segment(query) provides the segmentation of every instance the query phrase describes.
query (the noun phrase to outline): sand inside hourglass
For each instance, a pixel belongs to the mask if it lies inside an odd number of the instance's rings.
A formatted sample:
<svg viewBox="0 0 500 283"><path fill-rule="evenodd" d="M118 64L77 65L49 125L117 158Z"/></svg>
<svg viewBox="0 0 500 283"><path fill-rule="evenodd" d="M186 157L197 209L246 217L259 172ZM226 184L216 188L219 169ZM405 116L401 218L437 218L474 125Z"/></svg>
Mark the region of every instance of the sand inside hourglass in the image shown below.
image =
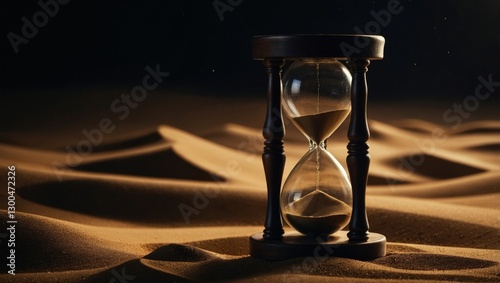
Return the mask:
<svg viewBox="0 0 500 283"><path fill-rule="evenodd" d="M319 234L327 235L335 232L346 226L349 222L352 210L351 207L342 201L327 194L320 190L316 190L303 197L287 205L284 211L284 215L290 225L300 232L304 234L314 235Z"/></svg>
<svg viewBox="0 0 500 283"><path fill-rule="evenodd" d="M324 112L316 114L294 117L292 120L297 127L304 133L311 138L314 142L318 143L328 138L339 126L345 119L350 112L349 108L345 109L341 109Z"/></svg>

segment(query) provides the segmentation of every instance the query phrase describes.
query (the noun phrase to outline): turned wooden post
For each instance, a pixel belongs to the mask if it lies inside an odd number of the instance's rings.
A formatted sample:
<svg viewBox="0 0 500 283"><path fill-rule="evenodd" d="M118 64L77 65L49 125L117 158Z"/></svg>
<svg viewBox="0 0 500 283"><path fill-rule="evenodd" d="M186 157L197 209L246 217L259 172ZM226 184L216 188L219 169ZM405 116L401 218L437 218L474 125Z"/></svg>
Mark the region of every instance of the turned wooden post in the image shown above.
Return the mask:
<svg viewBox="0 0 500 283"><path fill-rule="evenodd" d="M282 238L284 233L281 217L280 202L280 193L283 173L286 158L284 152L283 140L285 132L281 110L281 94L282 90L281 69L284 63L284 59L278 60L265 59L263 62L266 68L268 78L267 101L267 114L263 129L263 135L265 139L262 159L266 178L268 197L267 210L265 222L265 228L263 232L263 239L277 240Z"/></svg>
<svg viewBox="0 0 500 283"><path fill-rule="evenodd" d="M366 213L365 197L370 159L368 152L369 147L367 141L370 135L368 127L366 111L367 103L367 91L366 74L370 61L365 59L357 59L353 60L349 60L348 64L351 70L353 76L351 98L351 117L348 132L348 136L349 142L347 147L348 151L348 155L346 160L350 176L353 193L353 199L352 214L349 226L350 230L348 234L349 240L358 242L368 240L369 231L369 226Z"/></svg>

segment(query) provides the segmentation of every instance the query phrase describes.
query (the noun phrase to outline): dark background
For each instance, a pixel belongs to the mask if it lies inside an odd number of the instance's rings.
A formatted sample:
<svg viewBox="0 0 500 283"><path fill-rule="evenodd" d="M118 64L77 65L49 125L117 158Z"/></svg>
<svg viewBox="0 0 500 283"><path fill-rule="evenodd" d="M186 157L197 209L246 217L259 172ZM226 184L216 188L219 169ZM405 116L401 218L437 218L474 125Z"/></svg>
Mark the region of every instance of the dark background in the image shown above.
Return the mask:
<svg viewBox="0 0 500 283"><path fill-rule="evenodd" d="M7 37L9 31L21 35L22 16L32 21L33 14L41 9L36 1L4 1L1 5L1 36L0 85L2 94L47 89L78 89L90 87L134 86L143 78L145 66L160 64L161 69L172 73L160 88L188 88L205 95L257 95L264 87L264 71L261 64L252 60L250 46L251 36L262 34L325 33L353 33L356 26L365 32L365 24L373 20L370 10L377 12L387 7L388 0L378 1L266 1L244 0L231 11L226 11L222 22L213 6L213 0L203 1L85 1L74 0L60 6L57 14L27 43L20 45L16 55ZM388 26L382 28L380 34L386 37L385 60L372 63L369 74L370 89L377 90L375 99L403 100L429 98L435 99L456 97L460 99L467 95L473 94L479 75L493 74L493 80L500 81L500 1L493 0L485 1L418 1L400 0L404 11L393 16Z"/></svg>

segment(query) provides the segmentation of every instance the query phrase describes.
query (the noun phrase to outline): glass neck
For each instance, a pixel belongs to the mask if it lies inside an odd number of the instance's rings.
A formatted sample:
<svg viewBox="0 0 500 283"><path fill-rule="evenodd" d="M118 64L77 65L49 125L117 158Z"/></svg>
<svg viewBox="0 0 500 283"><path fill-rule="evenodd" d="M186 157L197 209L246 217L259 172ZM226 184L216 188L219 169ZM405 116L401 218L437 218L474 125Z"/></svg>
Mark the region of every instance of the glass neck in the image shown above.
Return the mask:
<svg viewBox="0 0 500 283"><path fill-rule="evenodd" d="M309 139L309 149L312 150L319 148L323 149L327 149L326 148L327 145L326 140L319 142L319 144L314 141L311 139Z"/></svg>

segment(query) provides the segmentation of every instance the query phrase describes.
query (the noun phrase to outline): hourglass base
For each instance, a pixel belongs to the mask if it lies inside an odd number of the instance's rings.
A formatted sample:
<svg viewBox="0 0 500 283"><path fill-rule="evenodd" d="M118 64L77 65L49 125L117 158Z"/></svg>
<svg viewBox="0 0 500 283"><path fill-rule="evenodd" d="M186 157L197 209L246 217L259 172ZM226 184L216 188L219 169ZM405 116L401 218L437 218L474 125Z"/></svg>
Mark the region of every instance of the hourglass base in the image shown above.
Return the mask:
<svg viewBox="0 0 500 283"><path fill-rule="evenodd" d="M288 232L283 235L283 239L279 240L264 240L261 233L255 234L250 237L250 255L253 257L268 260L283 260L298 257L312 257L319 260L329 257L342 257L363 260L369 260L385 256L386 252L386 236L379 234L370 232L367 242L350 242L347 236L347 231L339 231L327 237L313 237L305 236L297 232Z"/></svg>

